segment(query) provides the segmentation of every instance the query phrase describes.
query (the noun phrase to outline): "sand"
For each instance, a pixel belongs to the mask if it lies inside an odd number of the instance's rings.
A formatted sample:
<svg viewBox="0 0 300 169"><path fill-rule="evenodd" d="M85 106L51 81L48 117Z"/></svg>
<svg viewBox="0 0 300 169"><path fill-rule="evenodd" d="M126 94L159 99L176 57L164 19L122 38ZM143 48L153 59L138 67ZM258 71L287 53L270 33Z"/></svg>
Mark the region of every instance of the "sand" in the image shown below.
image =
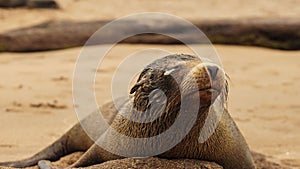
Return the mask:
<svg viewBox="0 0 300 169"><path fill-rule="evenodd" d="M265 154L274 161L290 166L300 166L300 150L298 128L300 123L299 104L300 91L296 89L300 87L298 70L300 65L300 51L288 52L252 47L244 47L216 45L216 49L223 62L226 72L230 75L231 81L229 100L229 109L249 144L252 150ZM48 52L32 53L21 53L17 54L7 53L0 54L0 76L5 78L0 84L1 98L0 106L1 108L0 129L2 137L0 139L0 161L19 159L29 156L52 142L76 122L76 115L73 108L72 97L72 72L81 48L74 48L65 50ZM110 86L111 76L121 62L123 56L142 49L153 48L163 49L176 53L190 53L186 47L180 46L145 45L117 45L105 59L105 64L99 72L95 84L96 95L99 105L110 98ZM130 69L121 73L131 73ZM47 106L47 103L54 104L56 106ZM139 57L147 57L145 53ZM45 106L36 107L40 103Z"/></svg>
<svg viewBox="0 0 300 169"><path fill-rule="evenodd" d="M299 102L300 94L300 76L299 72L300 62L300 51L284 51L253 47L215 45L217 51L223 62L225 70L231 78L229 100L229 110L244 135L252 150L266 155L271 160L286 166L296 168L300 167L300 136L298 131L300 122L300 106ZM0 98L0 161L15 160L29 156L51 143L78 121L73 108L72 87L72 78L77 56L79 55L81 48L73 48L64 50L30 53L0 53ZM48 20L70 19L79 21L105 18L110 19L129 14L133 12L154 11L166 12L190 19L201 18L216 19L221 18L274 17L298 17L300 13L300 6L298 1L260 1L256 0L251 2L232 0L225 2L216 0L198 4L197 1L179 1L175 2L171 1L126 1L126 5L116 0L108 2L92 0L87 1L71 0L60 0L61 10L0 9L0 32L12 29L35 24ZM186 47L178 45L174 46L152 45L123 45L116 46L109 54L97 74L95 86L97 100L100 105L110 98L111 90L110 91L111 76L124 58L132 53L143 49L154 48L163 49L176 53L187 53L191 52ZM131 73L135 70L131 67L120 72L125 75ZM159 54L159 51L140 55L142 61L146 56ZM124 83L119 86L129 86Z"/></svg>

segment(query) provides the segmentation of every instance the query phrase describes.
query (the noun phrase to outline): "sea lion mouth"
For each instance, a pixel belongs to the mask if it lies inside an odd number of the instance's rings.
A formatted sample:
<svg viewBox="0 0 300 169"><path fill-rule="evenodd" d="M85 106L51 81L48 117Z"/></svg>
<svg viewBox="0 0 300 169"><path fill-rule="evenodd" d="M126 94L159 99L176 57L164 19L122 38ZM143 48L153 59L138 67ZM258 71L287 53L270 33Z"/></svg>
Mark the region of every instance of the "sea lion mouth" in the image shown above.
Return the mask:
<svg viewBox="0 0 300 169"><path fill-rule="evenodd" d="M207 87L208 88L204 88L196 90L189 91L186 95L189 95L201 92L207 92L214 93L218 95L222 92L221 91L220 89Z"/></svg>
<svg viewBox="0 0 300 169"><path fill-rule="evenodd" d="M192 91L189 93L192 93L204 91L209 91L216 92L220 92L220 89L207 87L208 88L204 88L197 90Z"/></svg>
<svg viewBox="0 0 300 169"><path fill-rule="evenodd" d="M199 98L200 104L200 106L206 106L212 104L215 100L221 93L221 91L220 89L212 88L203 88L201 89L189 91L190 92L186 93L184 97L194 98L195 97ZM198 100L197 98L196 100Z"/></svg>

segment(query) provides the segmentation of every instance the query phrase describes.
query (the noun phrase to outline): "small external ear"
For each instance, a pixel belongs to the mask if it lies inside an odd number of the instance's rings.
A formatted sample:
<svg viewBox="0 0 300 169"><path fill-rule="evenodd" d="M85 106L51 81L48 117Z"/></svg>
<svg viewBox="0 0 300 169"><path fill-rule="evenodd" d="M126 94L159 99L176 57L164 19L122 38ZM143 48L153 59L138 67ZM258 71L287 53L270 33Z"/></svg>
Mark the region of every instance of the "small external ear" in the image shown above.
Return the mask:
<svg viewBox="0 0 300 169"><path fill-rule="evenodd" d="M132 94L137 90L139 86L142 86L140 85L136 85L138 84L134 85L130 91L130 94Z"/></svg>
<svg viewBox="0 0 300 169"><path fill-rule="evenodd" d="M132 94L141 86L142 86L145 81L146 80L141 80L135 84L130 91L130 94Z"/></svg>
<svg viewBox="0 0 300 169"><path fill-rule="evenodd" d="M149 68L145 68L141 73L139 76L139 77L136 84L131 88L130 93L131 94L132 94L143 84L145 80L142 80L143 76L151 69Z"/></svg>

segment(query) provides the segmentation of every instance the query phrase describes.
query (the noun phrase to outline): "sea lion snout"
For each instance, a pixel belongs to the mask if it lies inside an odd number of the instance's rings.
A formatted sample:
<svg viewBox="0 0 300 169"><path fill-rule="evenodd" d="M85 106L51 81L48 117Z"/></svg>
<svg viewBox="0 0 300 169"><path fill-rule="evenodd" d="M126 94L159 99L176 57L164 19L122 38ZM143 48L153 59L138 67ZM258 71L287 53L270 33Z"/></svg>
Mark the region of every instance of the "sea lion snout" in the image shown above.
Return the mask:
<svg viewBox="0 0 300 169"><path fill-rule="evenodd" d="M226 86L227 82L226 84L225 74L222 68L221 68L217 65L213 63L209 63L205 62L204 63L200 63L196 65L191 69L190 73L188 73L181 84L183 91L184 95L190 98L198 97L201 101L201 105L203 106L207 106L211 105L214 101L222 92Z"/></svg>
<svg viewBox="0 0 300 169"><path fill-rule="evenodd" d="M219 70L219 67L216 65L212 64L208 64L207 66L206 64L206 67L211 78L211 79L215 79L215 77L216 77Z"/></svg>
<svg viewBox="0 0 300 169"><path fill-rule="evenodd" d="M215 90L220 91L225 87L226 83L225 77L225 73L222 68L217 65L218 64L208 63L202 63L206 68L208 74L210 78L211 88Z"/></svg>
<svg viewBox="0 0 300 169"><path fill-rule="evenodd" d="M206 63L201 63L196 65L192 68L190 73L187 75L183 81L182 85L186 87L187 85L188 87L189 88L185 88L191 92L196 91L212 90L215 90L220 92L225 86L225 74L222 68L221 68L217 65L212 63L208 63L204 62ZM191 85L196 82L196 85Z"/></svg>

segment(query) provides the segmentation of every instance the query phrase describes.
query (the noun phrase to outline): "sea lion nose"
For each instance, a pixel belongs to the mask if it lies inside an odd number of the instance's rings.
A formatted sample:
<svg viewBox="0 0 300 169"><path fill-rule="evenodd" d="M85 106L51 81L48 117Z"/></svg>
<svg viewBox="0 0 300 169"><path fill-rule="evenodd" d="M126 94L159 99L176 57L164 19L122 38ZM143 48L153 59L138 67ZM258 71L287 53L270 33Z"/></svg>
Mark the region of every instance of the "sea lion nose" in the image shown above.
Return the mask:
<svg viewBox="0 0 300 169"><path fill-rule="evenodd" d="M214 65L212 65L208 64L207 66L206 64L206 67L209 73L212 80L214 80L215 79L219 69L218 66Z"/></svg>

